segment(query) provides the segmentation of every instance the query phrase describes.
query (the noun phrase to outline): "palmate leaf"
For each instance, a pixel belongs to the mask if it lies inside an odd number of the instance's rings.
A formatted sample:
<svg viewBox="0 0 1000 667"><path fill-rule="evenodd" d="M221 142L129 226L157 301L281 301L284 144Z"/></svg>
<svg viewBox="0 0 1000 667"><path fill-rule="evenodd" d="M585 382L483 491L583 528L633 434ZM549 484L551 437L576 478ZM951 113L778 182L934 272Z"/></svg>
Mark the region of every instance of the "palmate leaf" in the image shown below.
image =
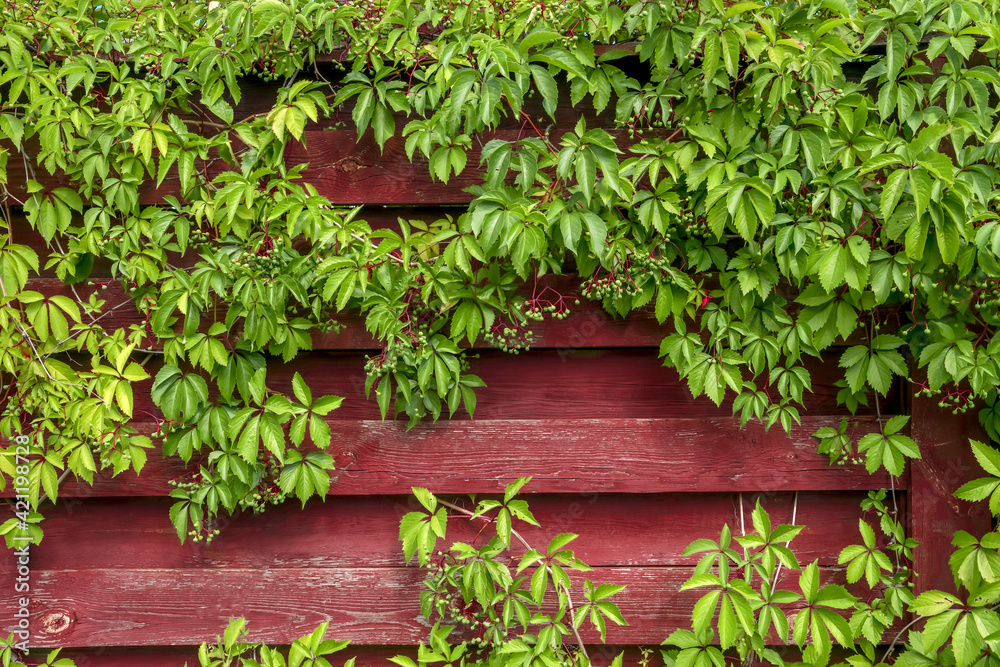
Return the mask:
<svg viewBox="0 0 1000 667"><path fill-rule="evenodd" d="M979 441L970 439L970 445L977 461L991 476L968 481L955 491L955 496L961 499L974 502L989 499L989 506L991 513L995 515L1000 514L1000 452L990 446Z"/></svg>
<svg viewBox="0 0 1000 667"><path fill-rule="evenodd" d="M284 466L279 477L279 485L282 491L288 494L294 493L304 507L307 500L314 494L324 498L329 488L331 482L329 472L334 469L334 463L332 457L324 452L311 452L303 457L297 450L290 450L285 458Z"/></svg>

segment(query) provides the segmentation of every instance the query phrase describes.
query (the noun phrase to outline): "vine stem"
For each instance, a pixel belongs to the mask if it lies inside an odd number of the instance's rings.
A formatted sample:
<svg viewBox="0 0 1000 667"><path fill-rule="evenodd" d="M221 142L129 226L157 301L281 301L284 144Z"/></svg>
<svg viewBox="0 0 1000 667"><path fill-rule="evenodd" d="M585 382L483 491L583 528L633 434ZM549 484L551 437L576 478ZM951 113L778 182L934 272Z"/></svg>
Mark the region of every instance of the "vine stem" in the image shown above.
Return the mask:
<svg viewBox="0 0 1000 667"><path fill-rule="evenodd" d="M890 643L889 646L884 655L881 662L885 662L895 646L897 641L901 637L903 633L920 621L925 619L921 616L918 616L903 627L898 632Z"/></svg>
<svg viewBox="0 0 1000 667"><path fill-rule="evenodd" d="M797 507L799 496L799 491L795 490L793 497L793 502L791 524L793 526L795 525L797 513ZM783 564L779 559L775 574L774 579L771 585L771 592L773 593L778 582ZM790 544L791 540L785 543L786 549Z"/></svg>
<svg viewBox="0 0 1000 667"><path fill-rule="evenodd" d="M56 487L58 488L61 483L67 478L71 471L68 466L61 474L57 480ZM39 495L38 504L39 508L43 500L47 497L44 490Z"/></svg>
<svg viewBox="0 0 1000 667"><path fill-rule="evenodd" d="M589 656L584 643L579 633L575 620L575 611L569 588L557 582L557 586L562 588L566 596L571 626L581 652L589 660ZM477 515L473 512L456 504L444 500L438 499L438 503L448 508L456 511L466 516L471 519L480 519L490 524L494 519L481 515ZM528 550L534 550L519 532L511 527L511 534ZM546 563L545 567L552 576L554 582L558 581L554 575L550 566Z"/></svg>

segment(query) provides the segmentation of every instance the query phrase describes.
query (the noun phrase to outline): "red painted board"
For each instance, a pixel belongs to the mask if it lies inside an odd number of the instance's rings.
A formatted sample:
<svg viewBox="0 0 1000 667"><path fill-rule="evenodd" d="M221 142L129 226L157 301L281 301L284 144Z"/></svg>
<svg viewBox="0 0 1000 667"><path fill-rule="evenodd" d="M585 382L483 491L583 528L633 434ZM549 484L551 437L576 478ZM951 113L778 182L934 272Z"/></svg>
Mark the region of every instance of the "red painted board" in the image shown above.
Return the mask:
<svg viewBox="0 0 1000 667"><path fill-rule="evenodd" d="M423 570L414 568L340 568L187 570L41 570L32 572L31 619L32 643L37 646L116 646L196 644L223 628L233 616L244 616L250 621L250 640L283 643L314 629L321 621L331 621L331 636L364 644L411 644L425 638L429 625L419 612L419 594L422 589ZM689 625L691 609L704 591L678 592L681 585L693 573L691 568L655 567L647 568L599 568L587 574L594 583L618 583L628 587L616 600L630 626L609 628L608 641L621 644L660 643L674 628ZM821 582L843 582L843 570L822 569ZM784 571L779 587L794 589L797 585L796 573ZM588 628L582 632L585 641L597 640L597 634ZM582 578L574 577L578 597L582 588ZM9 620L1 626L8 633Z"/></svg>
<svg viewBox="0 0 1000 667"><path fill-rule="evenodd" d="M528 122L521 127L488 131L476 137L467 153L467 168L444 183L431 177L427 159L415 153L412 163L406 155L402 133L404 123L397 120L396 133L381 149L370 130L359 138L355 129L334 129L335 120L326 120L321 124L309 126L303 133L303 143L290 141L284 151L286 165L308 164L298 184L312 184L320 195L339 205L384 204L458 204L470 202L474 196L464 190L470 186L482 184L485 165L480 164L480 147L495 139L512 142L537 135ZM172 169L159 188L155 188L155 181L149 178L140 189L140 204L161 204L166 195L180 195ZM11 151L8 189L17 201L24 201L26 196L22 153ZM539 130L559 151L561 135L573 128L574 120L558 127L544 119L537 119L541 124ZM35 179L48 190L58 187L75 187L61 172L53 176L38 168ZM623 151L638 143L626 130L607 126L607 131ZM221 160L206 167L210 178L230 169ZM646 138L667 137L674 133L673 129L657 128L646 131ZM25 151L34 156L39 149L33 140L28 140ZM517 175L511 171L511 181Z"/></svg>
<svg viewBox="0 0 1000 667"><path fill-rule="evenodd" d="M266 568L396 566L404 564L398 534L400 516L420 508L412 496L343 496L308 502L304 509L294 500L256 514L249 512L222 521L219 535L211 542L180 542L167 514L174 499L152 498L63 499L44 513L44 540L30 550L33 569L233 568ZM867 495L859 492L799 492L743 494L744 516L740 517L737 494L703 493L681 494L600 494L532 495L528 500L540 527L518 522L514 525L530 544L542 550L557 533L573 533L580 536L570 544L577 556L592 566L671 566L696 564L701 556L681 556L684 550L695 538L717 539L724 523L739 535L741 523L751 531L750 513L758 498L774 524L793 523L806 526L791 545L800 560L833 567L842 548L859 540L857 522L862 515L860 503ZM452 518L448 526L448 541L482 542L483 521ZM15 556L10 550L0 551L0 572L13 571ZM464 496L452 500L473 507ZM524 549L517 543L512 548L519 553Z"/></svg>
<svg viewBox="0 0 1000 667"><path fill-rule="evenodd" d="M988 443L988 438L979 423L975 410L956 415L949 410L938 406L939 398L921 397L913 386L911 434L921 451L922 458L911 463L910 525L913 538L922 544L914 552L915 591L919 593L933 589L957 592L948 559L954 551L951 541L955 531L963 530L979 537L992 530L991 516L986 501L973 503L955 498L953 492L966 482L986 475L975 459L969 442L970 438Z"/></svg>
<svg viewBox="0 0 1000 667"><path fill-rule="evenodd" d="M580 288L575 276L546 276L539 281L538 293L550 288L559 292L568 302L571 314L563 320L548 318L539 322L530 321L531 344L534 349L547 348L571 349L580 348L656 347L673 328L657 322L651 306L636 310L626 318L610 315L600 303L580 297ZM87 301L92 293L106 301L104 315L99 318L100 325L108 331L144 324L146 317L134 306L134 299L126 294L118 282L108 283L106 288L89 284L65 285L56 277L31 279L26 288L47 296L62 295L76 301ZM367 331L363 316L353 312L338 314L335 320L341 326L339 331L327 333L311 331L314 350L375 350L383 347ZM480 336L474 346L478 349L495 349ZM145 344L147 348L161 348L159 341L149 338ZM199 331L207 331L212 322L206 316ZM532 298L532 286L526 286L523 292L525 298ZM220 320L224 318L226 306L222 305L219 314ZM556 298L548 291L545 298ZM40 254L43 262L47 251Z"/></svg>
<svg viewBox="0 0 1000 667"><path fill-rule="evenodd" d="M705 396L693 399L685 381L680 380L675 370L663 366L654 349L537 349L515 356L496 350L481 350L470 359L470 372L480 377L488 386L478 389L475 419L547 419L602 418L727 417L732 415L732 393L718 406ZM267 378L268 388L291 395L293 374L299 372L310 386L313 396L332 395L346 397L340 408L329 413L332 420L381 419L376 401L365 397L365 353L317 351L300 355L286 364L275 358L269 367ZM835 401L839 388L834 385L843 374L829 356L825 360L809 359L802 363L812 376L812 392L805 394L802 415L850 415ZM136 418L147 419L157 410L149 396L152 379L134 385ZM900 393L895 386L880 403L883 414L898 414ZM858 410L859 416L875 413L874 401ZM155 354L146 369L154 376L158 369ZM455 420L467 420L463 409L458 410Z"/></svg>
<svg viewBox="0 0 1000 667"><path fill-rule="evenodd" d="M437 492L458 494L497 491L516 477L533 476L531 491L555 493L625 492L641 493L737 491L858 490L887 488L890 483L885 473L867 474L861 465L831 466L826 455L818 455L812 434L821 427L839 425L840 417L804 418L789 437L777 427L766 432L760 424L750 423L741 429L737 417L685 419L458 420L419 425L408 431L402 422L358 421L330 421L334 439L330 449L336 464L330 495L408 494L413 486L433 486ZM154 452L140 478L130 471L110 480L102 473L93 488L68 480L62 485L61 496L118 495L122 496L167 495L171 489L166 481L184 475L187 469L176 456L164 461ZM875 428L870 417L850 421L859 436ZM896 483L905 489L906 478ZM5 498L14 493L8 485Z"/></svg>
<svg viewBox="0 0 1000 667"><path fill-rule="evenodd" d="M77 667L182 667L186 664L193 667L199 664L195 647L103 647L99 649L73 649L61 651L60 657L68 657L74 660ZM342 651L327 657L333 667L342 667L348 659L355 658L355 667L386 667L392 657L403 655L416 659L417 652L415 646L368 646L351 644ZM587 647L592 667L609 667L616 656L624 652L626 666L637 666L642 655L638 646L592 644ZM648 667L659 667L663 664L660 655L659 646L649 646L651 652ZM28 666L40 664L42 657L35 659L28 658ZM38 650L32 653L32 657L42 652Z"/></svg>

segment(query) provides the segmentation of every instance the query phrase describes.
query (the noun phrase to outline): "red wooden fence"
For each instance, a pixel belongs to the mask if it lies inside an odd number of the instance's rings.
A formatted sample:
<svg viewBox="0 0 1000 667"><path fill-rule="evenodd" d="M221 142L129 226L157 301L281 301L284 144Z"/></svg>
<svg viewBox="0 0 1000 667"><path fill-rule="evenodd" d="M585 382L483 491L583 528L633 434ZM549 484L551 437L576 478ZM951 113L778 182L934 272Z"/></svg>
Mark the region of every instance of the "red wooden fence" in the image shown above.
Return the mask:
<svg viewBox="0 0 1000 667"><path fill-rule="evenodd" d="M676 373L661 366L656 349L666 331L644 310L621 321L585 300L568 319L537 324L534 349L515 358L483 346L472 368L489 385L480 391L475 421L464 415L405 431L405 422L380 421L376 405L363 397L364 355L374 347L360 322L344 317L345 331L315 337L315 350L268 374L280 390L298 370L317 394L345 395L343 406L329 415L337 470L326 502L311 500L303 510L295 503L231 519L213 543L179 543L168 518L170 480L186 472L178 461L152 457L143 475L99 476L93 487L67 479L56 504L45 509L45 540L31 551L32 647L67 646L80 667L131 665L162 667L195 664L194 646L219 634L232 616L248 617L251 640L285 643L330 619L332 636L356 643L344 655L359 655L359 665L380 664L425 638L429 626L419 613L422 570L404 564L397 538L399 516L410 510L409 489L416 484L444 494L495 493L515 477L532 475L530 503L543 528L524 530L529 541L568 531L580 534L578 556L596 567L591 579L628 585L619 605L630 625L608 630L609 650L596 650L597 664L606 664L621 645L658 645L675 627L686 626L697 594L677 592L696 560L679 555L690 540L716 537L725 522L737 532L759 498L775 523L793 521L808 526L794 544L803 562L819 559L826 580L843 581L836 554L857 538L858 505L868 490L895 486L911 534L929 546L917 551L918 586L950 587L945 557L953 530L986 531L986 516L949 494L979 471L965 444L976 419L954 418L900 386L881 402L882 417L907 412L925 458L899 479L867 474L861 466L830 466L810 435L822 426L837 425L846 413L836 405L836 357L812 365L814 381L802 422L790 435L752 423L741 429L729 402L718 408L705 399L693 400ZM425 161L407 162L398 135L381 156L370 138L358 144L353 131L316 128L307 133L308 149L291 148L290 161L310 162L306 177L338 204L407 204L406 208L371 207L365 215L379 224L391 224L397 216L435 218L443 205L462 205L470 197L460 189L478 180L477 155L469 155L470 170L446 186L429 182ZM0 593L0 629L9 632L17 595L4 583ZM858 436L876 428L874 407L848 418ZM125 326L137 317L128 304L102 320L107 328ZM45 257L44 244L22 222L15 226L15 242L30 243ZM46 274L28 286L45 293L73 293ZM250 91L237 117L253 112L274 91ZM0 556L0 582L13 581L14 557L6 550ZM153 410L146 381L136 388L137 409ZM113 287L102 294L110 308L129 299ZM457 522L448 541L475 537ZM517 124L498 129L498 136L514 139L521 130ZM572 281L555 277L554 284L566 292ZM785 573L785 585L794 586L794 573ZM571 114L561 109L560 123L567 124ZM154 203L164 190L145 195Z"/></svg>

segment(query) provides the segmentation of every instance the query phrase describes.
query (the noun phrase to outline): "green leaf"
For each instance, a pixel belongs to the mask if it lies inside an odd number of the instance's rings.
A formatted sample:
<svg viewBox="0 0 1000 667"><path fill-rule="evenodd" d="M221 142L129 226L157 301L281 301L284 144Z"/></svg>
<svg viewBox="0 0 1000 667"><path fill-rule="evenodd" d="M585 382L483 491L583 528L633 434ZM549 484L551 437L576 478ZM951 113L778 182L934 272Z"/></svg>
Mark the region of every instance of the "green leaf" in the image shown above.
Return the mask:
<svg viewBox="0 0 1000 667"><path fill-rule="evenodd" d="M885 184L882 189L880 208L883 218L888 219L894 211L898 203L904 189L907 183L907 170L895 170L889 174Z"/></svg>
<svg viewBox="0 0 1000 667"><path fill-rule="evenodd" d="M975 457L977 461L987 473L996 477L1000 477L1000 452L988 445L976 440L970 439L970 443Z"/></svg>

